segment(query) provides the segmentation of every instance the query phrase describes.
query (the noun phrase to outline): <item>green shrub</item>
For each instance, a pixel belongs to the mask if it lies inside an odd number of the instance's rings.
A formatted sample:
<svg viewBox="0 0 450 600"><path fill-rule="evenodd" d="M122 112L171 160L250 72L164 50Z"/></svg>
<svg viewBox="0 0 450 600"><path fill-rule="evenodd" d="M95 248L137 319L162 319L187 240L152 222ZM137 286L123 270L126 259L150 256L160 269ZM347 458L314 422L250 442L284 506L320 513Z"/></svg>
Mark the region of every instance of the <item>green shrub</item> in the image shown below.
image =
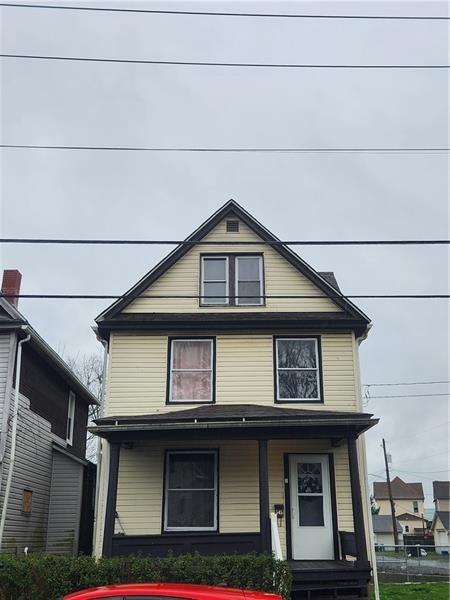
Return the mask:
<svg viewBox="0 0 450 600"><path fill-rule="evenodd" d="M204 556L195 553L178 556L168 556L164 558L156 558L139 556L95 559L86 555L74 558L52 555L30 555L26 557L7 555L0 555L0 600L51 600L65 594L85 588L115 583L138 582L179 582L218 585L280 593L285 600L290 598L291 575L286 562L276 560L267 554Z"/></svg>

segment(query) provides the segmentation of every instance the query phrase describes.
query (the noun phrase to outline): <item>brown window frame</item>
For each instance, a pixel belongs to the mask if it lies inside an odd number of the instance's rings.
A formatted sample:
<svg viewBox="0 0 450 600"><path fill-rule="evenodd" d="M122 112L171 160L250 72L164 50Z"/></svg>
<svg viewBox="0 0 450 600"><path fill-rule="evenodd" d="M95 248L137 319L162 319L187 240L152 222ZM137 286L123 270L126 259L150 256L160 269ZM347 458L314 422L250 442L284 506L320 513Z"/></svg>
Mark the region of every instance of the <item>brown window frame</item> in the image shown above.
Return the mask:
<svg viewBox="0 0 450 600"><path fill-rule="evenodd" d="M253 307L258 308L266 305L265 292L265 275L264 254L260 252L238 252L234 253L226 252L220 252L216 253L201 253L199 267L199 307ZM238 303L236 294L237 288L237 281L236 277L238 260L241 257L252 257L259 258L261 262L261 267L260 271L261 275L261 291L262 295L260 303ZM228 297L225 303L211 303L203 298L203 261L208 258L217 259L221 258L226 259L227 277L227 288Z"/></svg>

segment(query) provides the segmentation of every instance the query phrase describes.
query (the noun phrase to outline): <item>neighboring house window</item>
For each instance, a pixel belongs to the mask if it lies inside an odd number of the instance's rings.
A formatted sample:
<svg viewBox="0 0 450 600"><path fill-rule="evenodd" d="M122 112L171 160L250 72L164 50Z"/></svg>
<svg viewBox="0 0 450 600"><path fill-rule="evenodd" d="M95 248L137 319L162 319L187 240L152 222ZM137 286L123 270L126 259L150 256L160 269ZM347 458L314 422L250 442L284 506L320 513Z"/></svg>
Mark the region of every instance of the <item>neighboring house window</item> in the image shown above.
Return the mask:
<svg viewBox="0 0 450 600"><path fill-rule="evenodd" d="M22 507L22 513L27 515L31 514L32 510L32 503L33 491L31 490L25 489L23 490Z"/></svg>
<svg viewBox="0 0 450 600"><path fill-rule="evenodd" d="M66 441L69 445L73 444L74 418L75 418L75 395L71 390L69 394L68 409L67 420L66 437Z"/></svg>
<svg viewBox="0 0 450 600"><path fill-rule="evenodd" d="M172 339L168 341L170 345L168 402L213 402L214 396L214 339Z"/></svg>
<svg viewBox="0 0 450 600"><path fill-rule="evenodd" d="M418 501L414 500L413 503L413 509L414 513L418 513L419 511Z"/></svg>
<svg viewBox="0 0 450 600"><path fill-rule="evenodd" d="M318 338L276 338L275 350L276 356L276 401L321 401L320 355Z"/></svg>
<svg viewBox="0 0 450 600"><path fill-rule="evenodd" d="M230 254L228 255L218 255L202 256L201 263L201 305L236 305L243 306L262 305L264 301L263 255L247 254L238 255Z"/></svg>
<svg viewBox="0 0 450 600"><path fill-rule="evenodd" d="M407 525L405 525L404 528L405 533L409 533L409 526Z"/></svg>
<svg viewBox="0 0 450 600"><path fill-rule="evenodd" d="M213 450L206 451L168 451L166 457L166 471L164 513L164 531L195 530L217 530L217 451Z"/></svg>

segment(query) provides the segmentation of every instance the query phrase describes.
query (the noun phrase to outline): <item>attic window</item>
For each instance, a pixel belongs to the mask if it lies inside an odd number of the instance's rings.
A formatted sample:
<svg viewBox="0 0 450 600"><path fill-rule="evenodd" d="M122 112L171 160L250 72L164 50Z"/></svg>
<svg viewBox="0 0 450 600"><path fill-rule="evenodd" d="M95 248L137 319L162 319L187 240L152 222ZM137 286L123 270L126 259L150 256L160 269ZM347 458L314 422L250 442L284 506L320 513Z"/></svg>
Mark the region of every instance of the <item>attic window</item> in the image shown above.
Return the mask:
<svg viewBox="0 0 450 600"><path fill-rule="evenodd" d="M239 221L237 220L227 220L226 223L226 231L232 233L238 233L239 231Z"/></svg>

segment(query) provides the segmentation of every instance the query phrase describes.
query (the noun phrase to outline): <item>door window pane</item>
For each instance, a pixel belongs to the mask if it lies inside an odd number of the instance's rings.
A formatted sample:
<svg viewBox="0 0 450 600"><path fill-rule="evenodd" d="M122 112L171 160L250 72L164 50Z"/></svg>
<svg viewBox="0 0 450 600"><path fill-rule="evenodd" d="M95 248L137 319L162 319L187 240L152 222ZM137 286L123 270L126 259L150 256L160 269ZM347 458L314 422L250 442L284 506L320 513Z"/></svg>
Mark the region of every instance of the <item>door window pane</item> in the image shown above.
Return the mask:
<svg viewBox="0 0 450 600"><path fill-rule="evenodd" d="M277 396L278 400L320 400L318 346L318 341L315 339L299 338L297 339L277 339L276 347L277 357Z"/></svg>
<svg viewBox="0 0 450 600"><path fill-rule="evenodd" d="M185 452L181 453L173 452L168 453L167 458L166 503L165 530L207 529L212 530L216 528L217 501L217 452L209 451L207 452Z"/></svg>
<svg viewBox="0 0 450 600"><path fill-rule="evenodd" d="M299 526L324 526L323 509L323 496L312 496L302 495L298 497L299 503Z"/></svg>
<svg viewBox="0 0 450 600"><path fill-rule="evenodd" d="M298 490L299 494L323 493L322 480L322 472L321 463L298 463Z"/></svg>
<svg viewBox="0 0 450 600"><path fill-rule="evenodd" d="M213 348L213 340L171 340L170 381L170 401L180 401L203 402L212 401L213 371L213 360L212 356Z"/></svg>

